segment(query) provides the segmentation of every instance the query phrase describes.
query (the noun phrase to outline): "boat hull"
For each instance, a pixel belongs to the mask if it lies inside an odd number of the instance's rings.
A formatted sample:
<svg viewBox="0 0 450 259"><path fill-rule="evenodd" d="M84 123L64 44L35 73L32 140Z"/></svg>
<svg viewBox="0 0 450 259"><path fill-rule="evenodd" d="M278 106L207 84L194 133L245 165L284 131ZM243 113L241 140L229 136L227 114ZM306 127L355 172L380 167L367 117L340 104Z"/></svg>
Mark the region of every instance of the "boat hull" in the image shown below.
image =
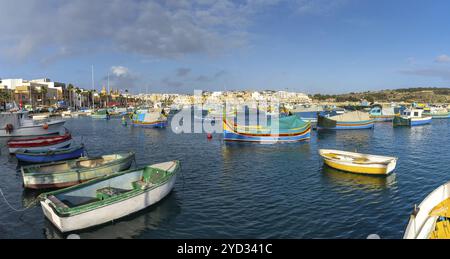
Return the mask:
<svg viewBox="0 0 450 259"><path fill-rule="evenodd" d="M387 166L378 165L374 166L356 166L349 163L339 163L334 161L328 160L323 160L326 165L339 170L348 172L353 173L361 174L376 175L387 175L391 173L395 168L396 164L396 162Z"/></svg>
<svg viewBox="0 0 450 259"><path fill-rule="evenodd" d="M319 130L348 130L369 129L373 129L375 120L373 119L361 121L338 121L319 115L318 119L317 128Z"/></svg>
<svg viewBox="0 0 450 259"><path fill-rule="evenodd" d="M371 115L370 117L376 121L374 122L392 122L394 118L394 116L382 115Z"/></svg>
<svg viewBox="0 0 450 259"><path fill-rule="evenodd" d="M330 167L339 170L347 172L359 174L374 175L388 175L396 168L397 158L363 154L356 153L343 151L333 150L319 150L319 154L321 155L323 159L325 164ZM351 160L345 159L346 156L356 158L369 158L373 160L367 163L362 162L358 162ZM338 155L338 158L333 158L333 155Z"/></svg>
<svg viewBox="0 0 450 259"><path fill-rule="evenodd" d="M407 118L399 116L396 116L393 121L393 125L394 127L403 126L417 126L429 124L432 122L432 117L414 118Z"/></svg>
<svg viewBox="0 0 450 259"><path fill-rule="evenodd" d="M129 215L144 209L158 202L168 195L173 189L176 179L176 175L174 175L168 182L162 185L144 192L134 197L115 203L76 215L66 217L62 217L56 214L54 211L49 205L47 200L41 201L41 205L44 215L62 232L69 232L84 229L113 221Z"/></svg>
<svg viewBox="0 0 450 259"><path fill-rule="evenodd" d="M4 129L0 129L0 137L18 137L35 136L39 136L57 134L62 131L65 121L56 121L52 122L47 122L48 127L47 129L43 128L43 124L36 125L22 126L16 129L15 129L10 133L9 133Z"/></svg>
<svg viewBox="0 0 450 259"><path fill-rule="evenodd" d="M245 142L273 143L284 142L295 142L302 141L310 139L311 126L309 122L306 127L304 127L301 131L285 133L273 134L254 134L250 133L238 132L232 129L232 127L228 125L229 124L224 120L223 139L224 141Z"/></svg>
<svg viewBox="0 0 450 259"><path fill-rule="evenodd" d="M136 127L151 128L163 128L167 127L167 121L159 121L146 123L135 121L133 121L132 125Z"/></svg>
<svg viewBox="0 0 450 259"><path fill-rule="evenodd" d="M16 153L16 158L20 161L30 163L45 163L73 159L81 157L84 153L84 147L79 148L67 153L58 154L58 153L53 154L49 153L45 153L41 155L31 155L24 153Z"/></svg>
<svg viewBox="0 0 450 259"><path fill-rule="evenodd" d="M63 148L67 148L68 147L72 144L73 140L71 138L69 139L55 144L44 146L29 147L25 147L9 148L9 152L12 154L16 153L18 150L22 149L26 149L31 151L47 149L47 150Z"/></svg>
<svg viewBox="0 0 450 259"><path fill-rule="evenodd" d="M102 166L102 167L83 170L71 170L67 172L50 173L42 174L25 174L22 167L22 174L24 186L25 188L34 189L38 189L59 188L71 186L93 179L121 171L126 170L130 167L132 162L134 158L134 155L132 155L120 162L109 165Z"/></svg>

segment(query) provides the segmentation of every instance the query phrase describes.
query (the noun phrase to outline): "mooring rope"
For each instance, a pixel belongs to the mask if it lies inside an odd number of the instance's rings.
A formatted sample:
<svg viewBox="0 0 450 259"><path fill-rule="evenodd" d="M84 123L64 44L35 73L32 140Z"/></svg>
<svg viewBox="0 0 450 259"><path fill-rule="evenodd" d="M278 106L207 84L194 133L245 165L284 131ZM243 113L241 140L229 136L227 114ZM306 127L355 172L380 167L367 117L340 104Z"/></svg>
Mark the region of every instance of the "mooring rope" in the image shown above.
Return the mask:
<svg viewBox="0 0 450 259"><path fill-rule="evenodd" d="M30 207L25 208L21 209L17 209L10 204L6 198L1 188L0 189L0 193L2 196L6 204L13 210L17 212L22 212L28 210Z"/></svg>

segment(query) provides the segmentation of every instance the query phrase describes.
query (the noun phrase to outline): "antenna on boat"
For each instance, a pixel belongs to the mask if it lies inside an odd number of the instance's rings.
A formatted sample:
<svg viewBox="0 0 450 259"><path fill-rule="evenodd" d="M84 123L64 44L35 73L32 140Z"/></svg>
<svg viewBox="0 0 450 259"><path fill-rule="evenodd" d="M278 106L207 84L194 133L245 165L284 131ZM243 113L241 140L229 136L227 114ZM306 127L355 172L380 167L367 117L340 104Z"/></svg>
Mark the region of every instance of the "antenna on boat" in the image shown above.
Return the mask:
<svg viewBox="0 0 450 259"><path fill-rule="evenodd" d="M91 80L92 80L91 82L92 90L94 90L94 67L95 66L91 65L91 78L92 76ZM93 102L92 107L95 108L94 100L93 98Z"/></svg>

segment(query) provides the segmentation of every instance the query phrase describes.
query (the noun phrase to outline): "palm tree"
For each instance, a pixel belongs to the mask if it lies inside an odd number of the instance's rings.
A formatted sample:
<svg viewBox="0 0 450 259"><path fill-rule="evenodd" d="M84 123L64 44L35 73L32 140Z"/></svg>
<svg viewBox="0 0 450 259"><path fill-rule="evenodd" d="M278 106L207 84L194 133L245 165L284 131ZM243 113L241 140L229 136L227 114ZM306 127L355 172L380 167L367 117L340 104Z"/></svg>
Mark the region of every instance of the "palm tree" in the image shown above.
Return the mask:
<svg viewBox="0 0 450 259"><path fill-rule="evenodd" d="M4 108L6 111L6 105L8 101L11 97L11 96L8 90L3 90L5 91L0 91L0 102L3 103Z"/></svg>
<svg viewBox="0 0 450 259"><path fill-rule="evenodd" d="M46 95L48 91L47 87L43 86L42 86L40 90L41 95L41 99L42 105L46 105L45 104Z"/></svg>
<svg viewBox="0 0 450 259"><path fill-rule="evenodd" d="M72 102L73 92L74 86L71 84L69 84L67 88L67 89L69 93L69 106L72 107Z"/></svg>
<svg viewBox="0 0 450 259"><path fill-rule="evenodd" d="M81 106L81 101L80 96L81 92L82 92L80 88L76 87L75 90L75 91L77 95L77 100L79 101L78 103L80 109Z"/></svg>

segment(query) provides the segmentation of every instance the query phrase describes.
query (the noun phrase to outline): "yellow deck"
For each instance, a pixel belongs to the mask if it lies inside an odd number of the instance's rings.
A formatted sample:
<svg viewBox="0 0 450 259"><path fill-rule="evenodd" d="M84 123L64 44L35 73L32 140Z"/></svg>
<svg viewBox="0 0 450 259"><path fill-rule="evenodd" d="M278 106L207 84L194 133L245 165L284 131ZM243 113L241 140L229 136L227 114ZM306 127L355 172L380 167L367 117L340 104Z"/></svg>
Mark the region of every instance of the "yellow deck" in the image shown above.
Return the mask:
<svg viewBox="0 0 450 259"><path fill-rule="evenodd" d="M431 232L429 238L432 239L450 239L450 220L447 219L447 220L436 222L435 231ZM429 215L432 216L438 216L448 218L450 218L450 198L448 198L443 201L433 208Z"/></svg>

